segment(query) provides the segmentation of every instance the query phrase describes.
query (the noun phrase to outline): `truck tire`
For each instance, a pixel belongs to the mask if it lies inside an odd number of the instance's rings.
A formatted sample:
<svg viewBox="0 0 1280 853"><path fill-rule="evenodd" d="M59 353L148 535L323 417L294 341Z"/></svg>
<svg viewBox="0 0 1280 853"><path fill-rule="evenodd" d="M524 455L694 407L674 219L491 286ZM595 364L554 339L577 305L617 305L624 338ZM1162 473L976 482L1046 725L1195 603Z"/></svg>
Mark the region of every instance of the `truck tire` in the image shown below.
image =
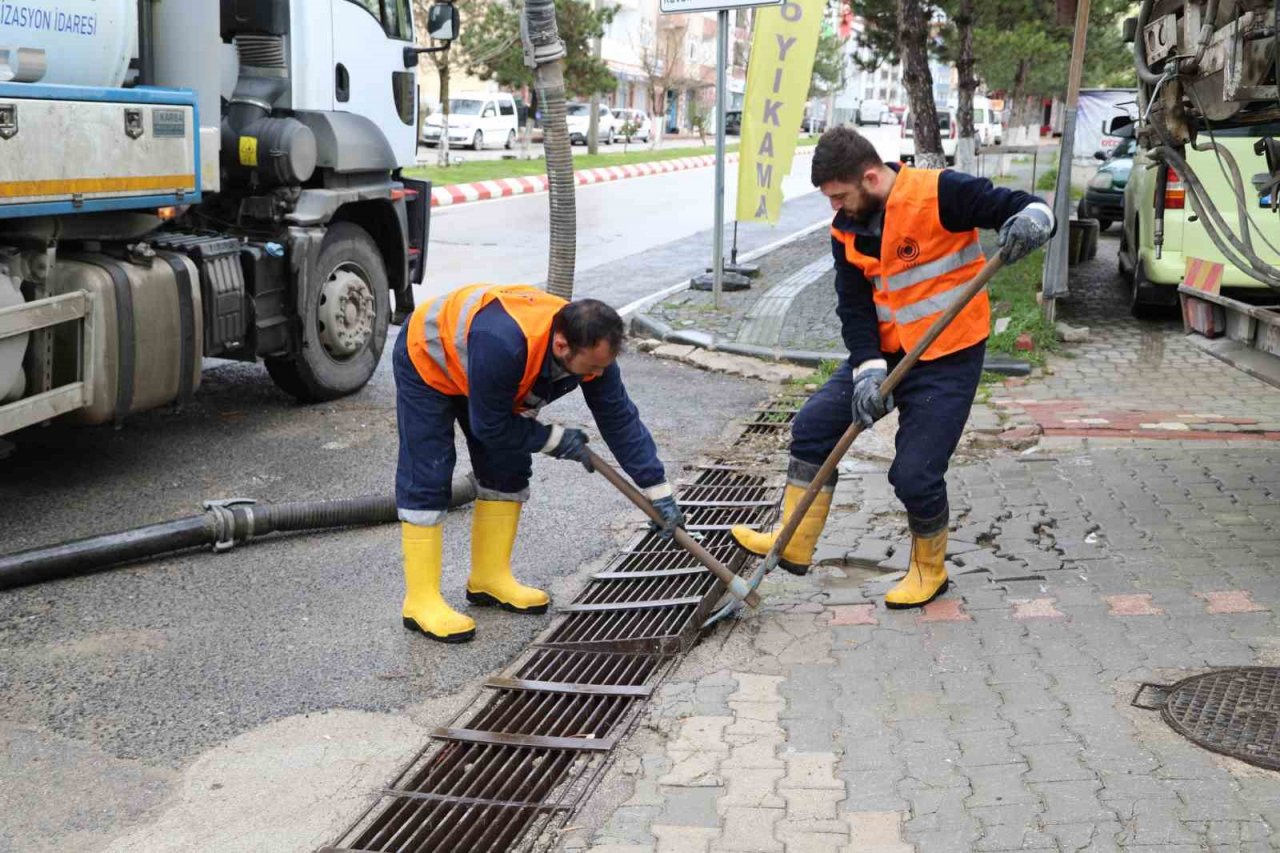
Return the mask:
<svg viewBox="0 0 1280 853"><path fill-rule="evenodd" d="M1150 295L1155 286L1148 280L1140 258L1135 261L1134 272L1130 281L1130 313L1135 319L1144 320L1158 319L1162 312L1160 306L1152 304Z"/></svg>
<svg viewBox="0 0 1280 853"><path fill-rule="evenodd" d="M298 353L288 357L265 359L269 374L279 388L302 402L320 402L345 396L361 389L372 377L384 348L390 315L389 283L384 263L373 238L361 227L348 221L332 224L322 244L315 270L317 285L309 288L301 314L302 342Z"/></svg>

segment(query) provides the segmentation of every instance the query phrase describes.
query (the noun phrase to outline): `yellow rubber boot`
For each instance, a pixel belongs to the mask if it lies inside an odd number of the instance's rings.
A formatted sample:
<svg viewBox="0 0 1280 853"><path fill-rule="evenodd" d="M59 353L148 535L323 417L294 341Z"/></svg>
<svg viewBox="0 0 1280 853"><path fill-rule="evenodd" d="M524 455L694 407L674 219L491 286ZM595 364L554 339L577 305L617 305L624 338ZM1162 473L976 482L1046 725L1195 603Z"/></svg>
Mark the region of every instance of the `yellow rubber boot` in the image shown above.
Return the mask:
<svg viewBox="0 0 1280 853"><path fill-rule="evenodd" d="M522 504L514 501L476 500L474 510L471 545L472 562L466 595L469 602L479 605L495 605L512 612L530 614L541 614L547 611L550 599L546 592L520 583L513 577L510 559L518 527Z"/></svg>
<svg viewBox="0 0 1280 853"><path fill-rule="evenodd" d="M401 522L406 592L402 611L404 627L418 631L437 641L448 643L461 643L473 639L476 625L472 619L455 611L446 603L441 594L442 552L443 541L441 525L421 526Z"/></svg>
<svg viewBox="0 0 1280 853"><path fill-rule="evenodd" d="M885 603L887 608L898 609L923 606L945 591L949 584L949 579L944 565L948 535L945 525L940 532L927 537L913 534L911 559L906 576L885 595Z"/></svg>
<svg viewBox="0 0 1280 853"><path fill-rule="evenodd" d="M832 489L824 488L816 497L785 548L779 556L779 565L789 572L799 575L807 574L819 537L823 531L830 507L833 493ZM760 532L743 525L733 526L731 534L739 546L756 555L763 556L768 554L782 528L791 517L807 487L788 484L784 492L784 510L781 524L771 532Z"/></svg>

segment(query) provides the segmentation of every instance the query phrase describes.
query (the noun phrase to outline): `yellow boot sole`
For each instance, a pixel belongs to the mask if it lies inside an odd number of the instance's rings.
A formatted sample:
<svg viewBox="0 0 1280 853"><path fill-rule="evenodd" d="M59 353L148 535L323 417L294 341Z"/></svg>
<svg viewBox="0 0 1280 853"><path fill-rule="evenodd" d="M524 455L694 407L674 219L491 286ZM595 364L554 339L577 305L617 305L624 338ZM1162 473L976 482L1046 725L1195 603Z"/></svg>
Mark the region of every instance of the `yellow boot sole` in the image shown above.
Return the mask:
<svg viewBox="0 0 1280 853"><path fill-rule="evenodd" d="M931 602L947 591L951 583L949 579L942 583L936 591L926 599L920 602L904 603L892 602L886 599L884 603L887 609L901 610L922 607Z"/></svg>
<svg viewBox="0 0 1280 853"><path fill-rule="evenodd" d="M475 628L461 633L441 636L426 630L410 617L402 617L402 624L407 629L421 634L435 641L447 644L459 644L468 642L474 639Z"/></svg>
<svg viewBox="0 0 1280 853"><path fill-rule="evenodd" d="M524 608L503 601L488 593L482 592L474 592L468 588L465 594L468 602L478 606L495 606L508 612L525 615L538 615L545 614L548 610L549 604L536 605Z"/></svg>

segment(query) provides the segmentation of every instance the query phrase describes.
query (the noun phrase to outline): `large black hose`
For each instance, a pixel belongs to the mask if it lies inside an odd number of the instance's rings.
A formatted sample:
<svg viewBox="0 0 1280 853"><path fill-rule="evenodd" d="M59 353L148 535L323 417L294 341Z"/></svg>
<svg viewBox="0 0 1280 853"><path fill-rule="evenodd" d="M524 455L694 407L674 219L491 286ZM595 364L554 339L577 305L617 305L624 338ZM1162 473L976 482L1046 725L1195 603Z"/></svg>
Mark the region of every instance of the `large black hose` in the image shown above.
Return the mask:
<svg viewBox="0 0 1280 853"><path fill-rule="evenodd" d="M398 519L394 496L263 504L247 502L208 502L204 514L0 556L0 590L95 573L111 567L197 547L210 546L217 552L270 533L392 523ZM457 508L475 500L475 481L468 475L453 480L450 507Z"/></svg>
<svg viewBox="0 0 1280 853"><path fill-rule="evenodd" d="M563 62L565 49L558 33L554 0L526 0L522 20L522 36L525 64L534 70L534 87L543 117L544 147L547 163L550 215L550 244L548 278L548 291L567 300L573 296L576 255L576 202L572 152L567 128L566 103Z"/></svg>

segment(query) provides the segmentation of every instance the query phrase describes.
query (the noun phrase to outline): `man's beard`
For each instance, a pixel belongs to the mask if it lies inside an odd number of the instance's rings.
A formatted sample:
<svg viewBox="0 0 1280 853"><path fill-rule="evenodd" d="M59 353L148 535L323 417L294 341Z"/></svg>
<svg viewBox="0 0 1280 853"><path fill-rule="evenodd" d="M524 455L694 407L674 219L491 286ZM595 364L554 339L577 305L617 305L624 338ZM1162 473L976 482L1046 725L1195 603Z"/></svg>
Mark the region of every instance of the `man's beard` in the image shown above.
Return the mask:
<svg viewBox="0 0 1280 853"><path fill-rule="evenodd" d="M878 199L870 198L866 198L855 210L847 211L853 220L861 224L868 224L879 214L883 212L884 208L884 203Z"/></svg>

